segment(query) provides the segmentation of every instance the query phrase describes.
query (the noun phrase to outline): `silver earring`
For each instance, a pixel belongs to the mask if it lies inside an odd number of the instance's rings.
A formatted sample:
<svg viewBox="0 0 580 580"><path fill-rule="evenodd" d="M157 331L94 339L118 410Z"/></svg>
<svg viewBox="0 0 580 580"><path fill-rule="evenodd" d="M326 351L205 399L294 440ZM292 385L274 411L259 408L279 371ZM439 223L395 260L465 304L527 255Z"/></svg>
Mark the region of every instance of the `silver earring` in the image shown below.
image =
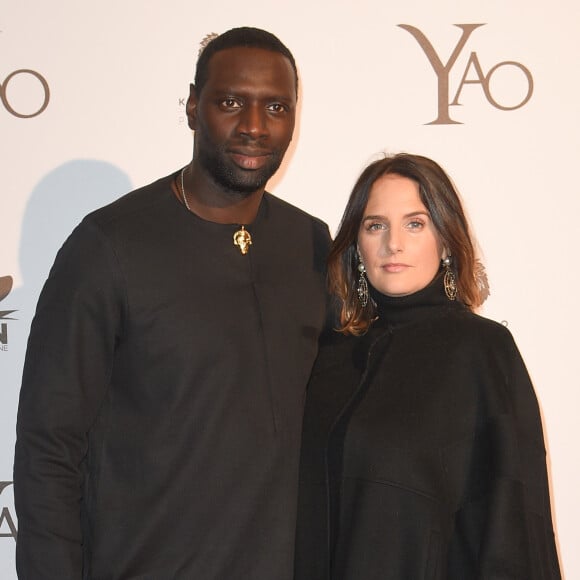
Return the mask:
<svg viewBox="0 0 580 580"><path fill-rule="evenodd" d="M448 256L442 260L442 264L445 270L444 277L444 287L447 298L452 301L456 300L457 294L457 290L456 277L451 267L451 260L450 256Z"/></svg>
<svg viewBox="0 0 580 580"><path fill-rule="evenodd" d="M368 304L369 294L368 285L367 280L365 275L366 273L364 265L359 256L359 263L357 267L359 274L358 282L357 287L357 292L358 298L360 303L363 308Z"/></svg>

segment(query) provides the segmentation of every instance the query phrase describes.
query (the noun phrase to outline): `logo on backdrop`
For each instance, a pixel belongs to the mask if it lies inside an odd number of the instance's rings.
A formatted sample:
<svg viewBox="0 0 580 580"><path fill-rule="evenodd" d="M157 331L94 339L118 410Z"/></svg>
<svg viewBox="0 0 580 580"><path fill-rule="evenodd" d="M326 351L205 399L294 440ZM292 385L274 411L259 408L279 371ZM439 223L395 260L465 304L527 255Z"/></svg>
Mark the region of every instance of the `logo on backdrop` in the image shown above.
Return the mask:
<svg viewBox="0 0 580 580"><path fill-rule="evenodd" d="M1 508L0 515L0 538L13 538L16 542L17 534L17 529L15 524L13 499L9 498L10 494L9 492L3 493L12 485L12 481L0 481L0 504Z"/></svg>
<svg viewBox="0 0 580 580"><path fill-rule="evenodd" d="M455 24L462 32L461 36L445 65L432 44L421 30L408 24L397 25L410 33L415 39L425 54L437 77L437 88L438 114L436 119L428 123L432 125L461 124L450 117L449 107L460 105L459 100L462 90L466 84L479 84L488 102L495 108L506 111L518 109L527 104L533 93L533 77L528 68L521 63L510 60L500 62L492 66L485 74L476 51L471 52L453 100L449 101L449 75L470 37L475 30L486 24ZM515 104L500 103L498 99L493 96L490 85L493 76L500 68L511 68L510 74L523 75L527 86L526 94ZM467 76L473 71L475 78Z"/></svg>
<svg viewBox="0 0 580 580"><path fill-rule="evenodd" d="M50 99L50 89L48 83L42 74L32 69L18 69L8 74L0 84L0 100L5 110L14 116L20 118L30 118L35 117L43 113L48 106ZM19 92L10 89L19 85L24 85L24 89L20 88ZM34 93L38 93L39 98L36 99ZM36 101L31 105L29 101Z"/></svg>
<svg viewBox="0 0 580 580"><path fill-rule="evenodd" d="M9 316L17 310L6 310L4 311L0 310L0 351L8 351L8 325L7 320L16 320ZM13 280L11 276L0 277L0 302L7 296L8 296L12 288Z"/></svg>
<svg viewBox="0 0 580 580"><path fill-rule="evenodd" d="M187 98L181 97L178 98L177 108L178 120L178 124L181 125L185 124L187 122L187 118L185 110L187 101Z"/></svg>

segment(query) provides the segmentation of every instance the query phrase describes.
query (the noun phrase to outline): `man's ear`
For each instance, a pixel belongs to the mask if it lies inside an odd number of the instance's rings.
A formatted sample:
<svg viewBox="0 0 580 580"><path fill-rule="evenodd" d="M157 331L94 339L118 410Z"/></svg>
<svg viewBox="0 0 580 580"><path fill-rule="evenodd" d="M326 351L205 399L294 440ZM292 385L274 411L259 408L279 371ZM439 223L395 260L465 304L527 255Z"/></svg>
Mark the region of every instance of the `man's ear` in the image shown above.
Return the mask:
<svg viewBox="0 0 580 580"><path fill-rule="evenodd" d="M191 130L196 130L197 120L197 107L198 103L197 92L194 85L190 83L190 91L188 99L186 105L186 112L188 121L188 125Z"/></svg>

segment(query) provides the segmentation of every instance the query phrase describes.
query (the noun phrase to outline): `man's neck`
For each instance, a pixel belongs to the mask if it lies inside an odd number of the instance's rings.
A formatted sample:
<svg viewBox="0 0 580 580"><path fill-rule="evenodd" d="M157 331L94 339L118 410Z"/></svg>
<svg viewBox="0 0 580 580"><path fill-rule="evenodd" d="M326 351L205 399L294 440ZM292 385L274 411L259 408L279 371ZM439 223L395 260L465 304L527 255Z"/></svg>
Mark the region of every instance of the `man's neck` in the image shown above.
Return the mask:
<svg viewBox="0 0 580 580"><path fill-rule="evenodd" d="M189 209L204 220L216 223L223 223L248 224L253 222L257 214L264 192L264 187L248 194L239 194L235 192L227 191L213 182L195 172L191 175L191 169L187 168L182 178L181 172L177 177L177 187L180 199L183 203L182 179Z"/></svg>

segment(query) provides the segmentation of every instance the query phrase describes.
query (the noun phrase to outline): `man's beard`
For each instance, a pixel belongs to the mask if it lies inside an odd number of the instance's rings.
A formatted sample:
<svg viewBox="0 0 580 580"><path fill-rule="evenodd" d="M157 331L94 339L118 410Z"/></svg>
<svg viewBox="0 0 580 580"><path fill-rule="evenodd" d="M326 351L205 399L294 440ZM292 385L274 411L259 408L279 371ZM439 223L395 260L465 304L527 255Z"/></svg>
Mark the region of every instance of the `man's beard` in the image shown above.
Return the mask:
<svg viewBox="0 0 580 580"><path fill-rule="evenodd" d="M231 193L245 197L265 186L268 181L278 169L283 159L284 153L278 150L273 150L267 164L255 170L244 170L233 163L229 158L224 148L204 143L198 150L198 161L215 183Z"/></svg>

